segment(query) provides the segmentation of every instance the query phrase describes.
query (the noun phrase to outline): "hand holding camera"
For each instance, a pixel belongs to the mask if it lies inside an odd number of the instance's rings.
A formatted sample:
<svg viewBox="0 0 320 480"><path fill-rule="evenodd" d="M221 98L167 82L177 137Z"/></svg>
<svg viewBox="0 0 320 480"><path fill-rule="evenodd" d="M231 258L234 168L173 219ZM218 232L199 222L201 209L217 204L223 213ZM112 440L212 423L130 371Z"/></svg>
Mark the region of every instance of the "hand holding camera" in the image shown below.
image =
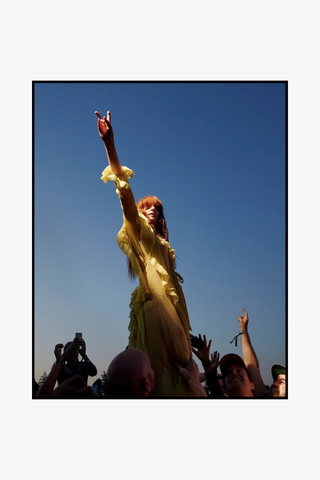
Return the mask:
<svg viewBox="0 0 320 480"><path fill-rule="evenodd" d="M190 333L191 339L192 351L198 358L202 363L203 364L211 363L209 355L211 344L211 339L207 345L207 343L206 336L204 335L202 340L201 334L200 333L198 337L196 337L191 334ZM199 350L195 350L196 347Z"/></svg>
<svg viewBox="0 0 320 480"><path fill-rule="evenodd" d="M81 356L84 357L86 354L86 346L85 342L82 337L82 333L76 333L74 341L73 341L78 348L78 350Z"/></svg>

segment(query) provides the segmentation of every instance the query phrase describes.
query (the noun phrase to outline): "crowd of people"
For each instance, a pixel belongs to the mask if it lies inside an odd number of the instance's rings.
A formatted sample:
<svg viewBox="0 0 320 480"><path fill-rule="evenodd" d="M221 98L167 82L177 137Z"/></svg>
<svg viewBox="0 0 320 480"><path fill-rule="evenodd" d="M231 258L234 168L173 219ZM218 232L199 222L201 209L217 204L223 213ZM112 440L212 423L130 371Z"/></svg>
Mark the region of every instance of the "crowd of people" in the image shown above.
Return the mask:
<svg viewBox="0 0 320 480"><path fill-rule="evenodd" d="M55 359L50 372L35 394L35 398L40 399L50 398L77 399L118 399L159 398L155 391L156 378L149 356L140 349L133 347L128 347L123 351L116 355L107 368L105 377L96 380L92 386L88 386L88 377L95 377L98 372L96 367L86 354L86 344L84 339L74 338L73 342L68 342L64 345L59 342L54 349L54 355ZM219 360L220 355L218 351L210 352L212 340L207 341L206 336L201 334L197 337L191 336L191 343L198 347L191 347L189 360L185 365L175 361L171 363L190 393L187 398L235 399L244 398L287 398L286 385L286 367L279 364L272 365L271 370L273 381L272 385L268 386L264 383L260 371L258 359L252 345L249 334L248 327L249 319L248 314L244 309L244 315L238 316L242 356L232 353L226 354ZM197 357L202 364L201 372L193 356Z"/></svg>

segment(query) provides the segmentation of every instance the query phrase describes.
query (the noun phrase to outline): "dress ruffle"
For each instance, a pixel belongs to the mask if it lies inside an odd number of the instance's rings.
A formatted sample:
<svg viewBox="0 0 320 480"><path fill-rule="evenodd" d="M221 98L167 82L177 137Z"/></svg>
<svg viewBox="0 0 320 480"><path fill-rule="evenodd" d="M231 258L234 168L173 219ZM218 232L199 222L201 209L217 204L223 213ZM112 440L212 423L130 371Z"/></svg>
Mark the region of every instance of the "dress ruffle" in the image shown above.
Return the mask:
<svg viewBox="0 0 320 480"><path fill-rule="evenodd" d="M107 166L102 173L101 180L106 184L110 181L114 181L115 185L118 190L129 190L130 186L128 180L134 176L134 171L125 166L122 166L124 173L123 175L117 175L113 173L110 166Z"/></svg>
<svg viewBox="0 0 320 480"><path fill-rule="evenodd" d="M148 245L148 250L152 252L155 240L155 235L145 216L139 212L139 216L137 220L141 227L141 232L140 245L136 245L134 250L132 242L129 238L125 219L122 227L117 236L117 242L120 248L129 259L135 275L142 279L141 286L147 288L144 284L141 266L146 267L147 263L151 263L155 268L158 273L162 283L162 287L165 293L170 296L174 305L178 302L179 298L167 271L152 254L147 255L141 244ZM180 283L183 283L183 279L175 270L175 250L171 248L168 242L162 241L167 245L172 270ZM143 287L142 288L143 296L145 292ZM140 257L141 261L140 260L136 257Z"/></svg>
<svg viewBox="0 0 320 480"><path fill-rule="evenodd" d="M117 235L117 242L120 248L129 259L134 275L139 278L139 285L131 295L129 320L129 347L139 348L149 356L156 376L156 391L159 396L190 396L177 372L170 362L174 359L182 364L187 363L190 355L190 340L189 331L191 330L187 308L181 285L183 278L175 271L176 265L175 250L171 248L169 242L158 237L144 215L137 210L128 180L134 176L134 172L127 167L123 167L124 174L120 176L113 174L109 165L103 172L101 178L105 184L112 180L117 189L123 211L123 224Z"/></svg>

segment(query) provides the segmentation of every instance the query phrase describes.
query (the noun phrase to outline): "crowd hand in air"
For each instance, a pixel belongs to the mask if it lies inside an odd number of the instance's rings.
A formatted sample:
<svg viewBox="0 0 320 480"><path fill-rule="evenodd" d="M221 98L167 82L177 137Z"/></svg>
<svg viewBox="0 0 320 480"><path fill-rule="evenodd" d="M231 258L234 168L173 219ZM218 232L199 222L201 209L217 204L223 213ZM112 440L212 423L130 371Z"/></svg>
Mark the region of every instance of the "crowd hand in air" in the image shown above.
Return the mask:
<svg viewBox="0 0 320 480"><path fill-rule="evenodd" d="M211 368L216 371L219 365L219 359L220 355L219 352L215 351L214 354L211 354Z"/></svg>
<svg viewBox="0 0 320 480"><path fill-rule="evenodd" d="M54 354L56 358L56 360L63 360L62 348L65 346L61 343L60 343L56 345L54 350Z"/></svg>
<svg viewBox="0 0 320 480"><path fill-rule="evenodd" d="M84 340L85 339L80 340L81 343L79 345L78 349L81 356L83 359L86 355L86 344Z"/></svg>
<svg viewBox="0 0 320 480"><path fill-rule="evenodd" d="M249 318L248 315L247 311L244 308L243 310L245 314L246 315L238 315L238 320L240 331L247 331L248 327Z"/></svg>
<svg viewBox="0 0 320 480"><path fill-rule="evenodd" d="M83 352L81 353L80 349L82 349L84 342L85 341L80 339L76 337L75 337L71 344L68 347L63 354L64 358L68 356L69 352L73 350L75 348L77 348L79 352L82 356L86 353L83 354Z"/></svg>
<svg viewBox="0 0 320 480"><path fill-rule="evenodd" d="M212 341L211 339L207 345L206 335L203 335L203 339L204 345L201 349L196 349L192 347L192 351L197 357L201 362L202 364L206 363L210 361L210 357L209 354ZM198 337L202 341L202 337L200 333ZM192 335L191 333L191 337L195 337Z"/></svg>

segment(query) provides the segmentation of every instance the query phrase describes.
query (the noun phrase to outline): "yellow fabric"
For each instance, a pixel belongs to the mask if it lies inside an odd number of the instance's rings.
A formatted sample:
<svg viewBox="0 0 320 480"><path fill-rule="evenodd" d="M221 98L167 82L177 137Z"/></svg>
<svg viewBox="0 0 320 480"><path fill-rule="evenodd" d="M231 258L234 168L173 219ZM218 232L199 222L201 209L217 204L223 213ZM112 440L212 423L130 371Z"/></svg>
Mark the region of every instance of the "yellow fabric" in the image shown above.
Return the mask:
<svg viewBox="0 0 320 480"><path fill-rule="evenodd" d="M175 252L165 240L161 239L154 233L145 216L136 210L135 218L130 220L123 215L124 223L117 236L118 245L129 259L134 273L139 279L139 285L132 294L130 305L129 346L141 349L149 355L156 380L155 396L174 397L192 396L190 392L172 364L173 359L184 365L188 362L190 355L190 324L185 299L180 285L183 281L182 277L175 271ZM104 171L101 178L106 183L110 180L114 181L123 208L130 189L128 178L132 178L134 174L132 170L122 166L125 175L117 176L112 173L111 168L107 167ZM137 238L135 221L140 225L140 238ZM130 190L130 198L134 200Z"/></svg>

